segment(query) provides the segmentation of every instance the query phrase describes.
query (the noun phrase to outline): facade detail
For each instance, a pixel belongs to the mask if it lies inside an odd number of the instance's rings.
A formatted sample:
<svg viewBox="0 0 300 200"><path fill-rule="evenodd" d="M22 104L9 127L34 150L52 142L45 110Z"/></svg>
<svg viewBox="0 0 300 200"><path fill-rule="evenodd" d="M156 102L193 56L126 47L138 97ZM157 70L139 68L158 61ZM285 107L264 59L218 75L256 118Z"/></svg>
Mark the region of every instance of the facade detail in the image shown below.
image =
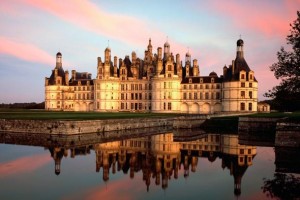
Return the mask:
<svg viewBox="0 0 300 200"><path fill-rule="evenodd" d="M56 65L50 77L45 79L45 110L79 111L118 112L126 111L133 112L185 113L200 114L209 114L223 112L257 112L257 93L258 83L255 78L254 73L250 68L244 58L244 42L240 38L237 42L237 49L236 56L231 65L223 67L223 75L219 76L215 72L211 72L208 76L200 76L200 70L197 59L192 60L189 52L186 53L184 63L183 64L178 53L174 56L170 49L170 44L166 42L163 50L160 46L154 54L150 38L144 54L144 59L138 58L135 52L132 52L131 57L127 56L123 59L119 59L115 56L112 61L111 54L111 50L108 46L104 52L104 61L98 56L97 63L97 74L95 79L91 79L91 74L84 72L79 73L73 70L70 78L68 71L64 71L62 65L62 55L59 51L56 56Z"/></svg>

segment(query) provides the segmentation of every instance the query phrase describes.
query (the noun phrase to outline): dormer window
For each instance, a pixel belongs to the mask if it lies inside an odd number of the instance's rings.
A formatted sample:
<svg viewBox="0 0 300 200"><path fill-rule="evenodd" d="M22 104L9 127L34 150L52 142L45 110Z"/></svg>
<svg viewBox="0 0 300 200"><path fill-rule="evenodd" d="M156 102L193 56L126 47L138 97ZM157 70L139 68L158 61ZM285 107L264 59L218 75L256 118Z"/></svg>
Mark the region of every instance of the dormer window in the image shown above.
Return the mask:
<svg viewBox="0 0 300 200"><path fill-rule="evenodd" d="M190 78L189 81L189 83L192 83L192 78Z"/></svg>
<svg viewBox="0 0 300 200"><path fill-rule="evenodd" d="M241 74L241 79L245 79L245 74Z"/></svg>
<svg viewBox="0 0 300 200"><path fill-rule="evenodd" d="M214 78L211 78L211 83L214 83Z"/></svg>
<svg viewBox="0 0 300 200"><path fill-rule="evenodd" d="M201 77L200 79L200 83L203 83L203 79Z"/></svg>

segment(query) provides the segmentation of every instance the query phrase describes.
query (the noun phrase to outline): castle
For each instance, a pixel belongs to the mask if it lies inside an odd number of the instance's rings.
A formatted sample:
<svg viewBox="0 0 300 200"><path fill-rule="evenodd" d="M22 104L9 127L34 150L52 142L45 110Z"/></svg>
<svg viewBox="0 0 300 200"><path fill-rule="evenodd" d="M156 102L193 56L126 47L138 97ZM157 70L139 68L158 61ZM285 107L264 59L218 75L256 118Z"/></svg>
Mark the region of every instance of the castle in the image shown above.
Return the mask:
<svg viewBox="0 0 300 200"><path fill-rule="evenodd" d="M170 45L167 41L164 45L163 53L161 47L157 47L157 53L153 53L153 49L150 38L143 60L137 57L136 53L132 51L131 60L129 56L125 56L124 60L115 56L112 62L111 55L111 50L108 46L104 52L104 61L98 56L97 69L97 75L94 80L89 72L77 72L73 69L70 78L68 71L64 71L62 65L62 55L59 51L56 55L56 66L52 72L50 78L45 77L45 110L79 111L118 112L126 111L131 112L181 113L202 114L208 114L224 112L257 112L258 103L257 98L258 83L254 75L254 71L250 69L244 57L244 43L242 39L237 40L237 46L236 57L227 68L226 64L223 68L223 75L219 76L213 71L207 76L201 76L197 59L192 60L189 51L185 56L185 61L183 65L179 53L174 56L171 52Z"/></svg>

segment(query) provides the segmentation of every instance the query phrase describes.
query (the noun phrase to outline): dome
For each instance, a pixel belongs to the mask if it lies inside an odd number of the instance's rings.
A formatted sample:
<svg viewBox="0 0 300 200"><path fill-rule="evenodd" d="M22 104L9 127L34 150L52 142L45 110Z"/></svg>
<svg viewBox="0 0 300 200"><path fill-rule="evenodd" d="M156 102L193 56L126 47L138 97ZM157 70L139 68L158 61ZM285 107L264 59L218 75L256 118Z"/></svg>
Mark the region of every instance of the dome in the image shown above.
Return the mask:
<svg viewBox="0 0 300 200"><path fill-rule="evenodd" d="M217 77L218 76L216 72L215 73L214 71L210 73L209 76L212 77Z"/></svg>
<svg viewBox="0 0 300 200"><path fill-rule="evenodd" d="M237 46L243 46L244 45L244 41L241 39L240 38L237 42Z"/></svg>
<svg viewBox="0 0 300 200"><path fill-rule="evenodd" d="M164 45L164 47L169 47L170 45L167 40Z"/></svg>
<svg viewBox="0 0 300 200"><path fill-rule="evenodd" d="M55 55L58 56L62 56L61 52L59 52Z"/></svg>

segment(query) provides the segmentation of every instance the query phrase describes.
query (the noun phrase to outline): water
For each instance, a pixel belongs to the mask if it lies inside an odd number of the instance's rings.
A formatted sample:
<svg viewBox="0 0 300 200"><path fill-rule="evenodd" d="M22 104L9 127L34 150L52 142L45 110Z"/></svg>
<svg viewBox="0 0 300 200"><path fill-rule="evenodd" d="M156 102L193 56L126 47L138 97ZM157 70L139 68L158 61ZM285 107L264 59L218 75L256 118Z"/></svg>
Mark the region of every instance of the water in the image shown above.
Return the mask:
<svg viewBox="0 0 300 200"><path fill-rule="evenodd" d="M98 135L92 135L72 138L29 135L30 136L20 136L2 135L0 142L9 144L0 144L0 199L237 199L269 199L271 193L267 191L274 189L266 187L266 181L272 181L277 174L275 162L281 164L281 170L288 172L290 164L286 165L275 158L275 147L259 147L252 145L245 145L239 144L238 135L230 134L188 134L166 133L164 134L149 134L144 137L123 138L119 137L102 138ZM299 199L299 174L297 166L291 184L297 188L287 191L295 197ZM282 198L285 191L276 194ZM264 186L269 189L263 191ZM287 172L288 178L292 175Z"/></svg>

